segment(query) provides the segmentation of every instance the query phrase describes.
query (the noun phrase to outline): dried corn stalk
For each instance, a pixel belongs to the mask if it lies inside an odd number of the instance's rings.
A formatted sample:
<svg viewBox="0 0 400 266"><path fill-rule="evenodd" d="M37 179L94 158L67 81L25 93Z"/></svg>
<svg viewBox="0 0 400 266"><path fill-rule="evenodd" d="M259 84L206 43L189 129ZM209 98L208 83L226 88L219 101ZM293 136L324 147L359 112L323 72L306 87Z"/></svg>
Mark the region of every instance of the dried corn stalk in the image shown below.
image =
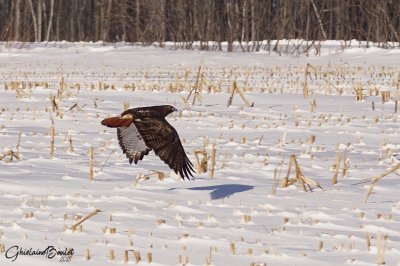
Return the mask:
<svg viewBox="0 0 400 266"><path fill-rule="evenodd" d="M239 95L247 106L249 107L253 107L254 105L254 103L253 102L249 102L245 97L243 91L237 86L236 79L233 83L231 91L231 94L228 100L227 107L231 106L232 104L233 98L235 93L238 93Z"/></svg>
<svg viewBox="0 0 400 266"><path fill-rule="evenodd" d="M196 98L200 98L198 99L201 100L200 97L200 93L202 89L202 76L203 76L201 72L202 70L202 62L199 66L197 74L196 82L194 86L190 92L186 100L188 101L189 100L192 93L195 93L193 94L193 98L192 105L194 105L195 104Z"/></svg>
<svg viewBox="0 0 400 266"><path fill-rule="evenodd" d="M197 169L197 173L206 173L207 171L208 160L207 159L207 152L204 150L195 150L194 153L196 159ZM202 156L201 161L199 158L200 153Z"/></svg>
<svg viewBox="0 0 400 266"><path fill-rule="evenodd" d="M13 150L9 150L5 153L0 155L0 161L4 159L5 157L10 156L10 159L5 162L12 162L14 158L15 159L20 160L20 158L17 153L16 154Z"/></svg>
<svg viewBox="0 0 400 266"><path fill-rule="evenodd" d="M312 191L311 186L315 186L320 188L320 189L324 190L320 185L319 183L311 179L304 176L298 163L295 155L291 155L290 158L287 175L286 176L282 182L282 187L287 187L297 182L298 182L298 187L300 187L303 191L307 192L308 191L306 185L308 186L310 191ZM294 165L296 173L295 174L295 178L290 178L290 176L292 165Z"/></svg>
<svg viewBox="0 0 400 266"><path fill-rule="evenodd" d="M136 186L139 182L141 180L146 180L150 179L151 176L155 176L161 181L163 181L165 178L165 173L161 171L152 170L152 173L145 174L143 173L138 173L135 181L134 186Z"/></svg>
<svg viewBox="0 0 400 266"><path fill-rule="evenodd" d="M362 101L364 98L362 91L362 86L361 88L360 84L356 83L352 85L354 86L353 87L356 97L356 101Z"/></svg>
<svg viewBox="0 0 400 266"><path fill-rule="evenodd" d="M81 225L83 222L97 214L97 213L102 212L100 209L97 209L93 211L87 215L78 222L71 227L71 230L74 231L76 230L77 226Z"/></svg>
<svg viewBox="0 0 400 266"><path fill-rule="evenodd" d="M399 163L387 171L383 173L379 176L374 178L371 183L370 188L369 188L366 196L364 200L365 204L366 203L369 197L372 193L372 191L375 186L379 180L388 175L394 172L399 169L400 169L400 163Z"/></svg>

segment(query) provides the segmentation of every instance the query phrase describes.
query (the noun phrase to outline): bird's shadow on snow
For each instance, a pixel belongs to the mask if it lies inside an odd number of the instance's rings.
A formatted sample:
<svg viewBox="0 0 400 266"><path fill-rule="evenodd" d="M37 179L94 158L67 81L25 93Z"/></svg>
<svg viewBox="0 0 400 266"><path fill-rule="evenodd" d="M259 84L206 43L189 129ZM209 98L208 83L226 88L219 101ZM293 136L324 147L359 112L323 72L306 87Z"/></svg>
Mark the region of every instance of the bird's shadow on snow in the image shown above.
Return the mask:
<svg viewBox="0 0 400 266"><path fill-rule="evenodd" d="M245 185L237 184L226 184L224 185L206 186L202 187L198 187L188 188L191 190L208 190L212 191L210 193L211 199L215 200L216 199L220 199L232 196L233 194L242 192L250 190L254 188L254 186Z"/></svg>

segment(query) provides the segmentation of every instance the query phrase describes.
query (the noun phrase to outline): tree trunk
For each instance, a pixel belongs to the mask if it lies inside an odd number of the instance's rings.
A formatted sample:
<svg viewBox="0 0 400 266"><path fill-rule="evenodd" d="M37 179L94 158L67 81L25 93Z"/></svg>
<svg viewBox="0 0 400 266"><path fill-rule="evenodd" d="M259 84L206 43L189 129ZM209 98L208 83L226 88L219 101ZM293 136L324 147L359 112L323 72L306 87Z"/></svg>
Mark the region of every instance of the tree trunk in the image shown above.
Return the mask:
<svg viewBox="0 0 400 266"><path fill-rule="evenodd" d="M108 41L108 35L110 30L111 14L112 4L112 0L108 0L107 8L106 11L106 15L104 16L105 20L103 26L104 24L103 29L102 39L105 43L105 41Z"/></svg>
<svg viewBox="0 0 400 266"><path fill-rule="evenodd" d="M233 52L233 42L232 29L231 12L232 12L231 3L228 1L226 4L227 23L227 38L228 46L227 48L228 52Z"/></svg>
<svg viewBox="0 0 400 266"><path fill-rule="evenodd" d="M251 25L252 23L251 28L251 41L255 42L256 40L256 29L255 12L255 4L254 0L251 0Z"/></svg>
<svg viewBox="0 0 400 266"><path fill-rule="evenodd" d="M32 0L28 0L29 3L32 16L33 23L34 29L35 42L38 42L38 35L37 22L35 12L33 6Z"/></svg>
<svg viewBox="0 0 400 266"><path fill-rule="evenodd" d="M60 26L61 16L62 6L62 2L60 1L58 5L57 11L56 22L56 31L55 40L58 41L60 40Z"/></svg>
<svg viewBox="0 0 400 266"><path fill-rule="evenodd" d="M38 0L38 5L37 24L38 22L37 31L37 40L38 42L42 41L42 0Z"/></svg>
<svg viewBox="0 0 400 266"><path fill-rule="evenodd" d="M46 35L45 41L48 42L50 37L50 33L52 25L54 10L54 0L51 0L50 5L50 15L49 17L47 30Z"/></svg>
<svg viewBox="0 0 400 266"><path fill-rule="evenodd" d="M247 44L247 0L245 0L243 1L242 14L242 23L241 40L239 41L243 42L246 41Z"/></svg>
<svg viewBox="0 0 400 266"><path fill-rule="evenodd" d="M14 41L18 41L20 38L20 23L21 19L20 12L20 0L16 0L15 3L15 16L14 33Z"/></svg>
<svg viewBox="0 0 400 266"><path fill-rule="evenodd" d="M141 12L140 5L140 0L136 0L136 7L135 5L136 10L135 25L135 41L141 41L140 38L141 33L140 32L140 16Z"/></svg>

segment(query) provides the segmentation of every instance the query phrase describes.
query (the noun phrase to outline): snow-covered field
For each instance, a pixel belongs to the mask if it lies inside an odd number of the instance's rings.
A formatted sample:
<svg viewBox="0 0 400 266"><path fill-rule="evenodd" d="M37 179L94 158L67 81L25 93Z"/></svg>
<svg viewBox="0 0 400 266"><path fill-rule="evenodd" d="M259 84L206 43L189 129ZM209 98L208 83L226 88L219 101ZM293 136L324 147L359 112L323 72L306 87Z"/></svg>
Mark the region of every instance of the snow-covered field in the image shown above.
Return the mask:
<svg viewBox="0 0 400 266"><path fill-rule="evenodd" d="M400 265L400 184L399 171L391 173L379 181L368 201L364 202L371 180L400 163L395 157L400 151L400 110L396 112L396 101L399 97L400 50L351 47L343 51L334 43L321 51L321 56L259 53L228 53L172 50L151 47L105 46L100 44L70 43L15 45L2 43L0 49L0 264L25 265L56 265L67 259L71 265L141 264L162 265L376 265L382 258L387 265ZM191 161L195 163L194 151L205 149L208 159L208 172L196 174L195 180L183 181L173 173L152 152L136 166L130 165L118 146L115 130L101 126L100 121L108 116L120 114L127 103L132 107L172 103L180 111L168 116L168 121L177 129ZM319 183L323 189L313 186L305 192L295 184L285 188L280 187L287 174L291 155L295 155L304 176ZM17 248L43 251L49 246L64 251L73 247L74 256L56 256L51 259L42 256L14 255ZM226 107L234 80L254 107L248 107L236 93L231 106ZM196 82L200 64L201 68L198 85L203 89L194 105L185 99ZM94 151L94 180L89 182L90 148ZM72 226L96 209L102 210L73 230ZM210 177L212 146L216 148L214 178ZM308 97L304 98L305 66L311 64L307 78ZM50 156L52 120L54 124L54 158ZM290 178L295 178L296 172L292 164ZM356 90L361 91L362 99L356 100ZM19 156L11 161L11 152ZM383 97L389 95L388 102L382 102ZM337 185L331 184L337 174ZM57 106L51 105L53 96ZM148 179L136 179L147 175Z"/></svg>

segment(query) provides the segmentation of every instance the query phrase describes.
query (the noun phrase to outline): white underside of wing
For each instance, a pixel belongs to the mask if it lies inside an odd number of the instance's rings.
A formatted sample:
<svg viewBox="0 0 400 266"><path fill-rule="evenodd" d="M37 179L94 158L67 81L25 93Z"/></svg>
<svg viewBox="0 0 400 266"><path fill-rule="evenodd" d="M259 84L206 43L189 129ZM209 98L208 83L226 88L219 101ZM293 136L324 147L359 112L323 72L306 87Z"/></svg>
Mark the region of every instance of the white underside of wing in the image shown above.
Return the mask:
<svg viewBox="0 0 400 266"><path fill-rule="evenodd" d="M120 146L126 155L130 160L134 160L136 164L138 159L142 159L144 155L148 154L150 150L146 145L142 137L133 123L128 127L121 127L117 128L117 132Z"/></svg>

